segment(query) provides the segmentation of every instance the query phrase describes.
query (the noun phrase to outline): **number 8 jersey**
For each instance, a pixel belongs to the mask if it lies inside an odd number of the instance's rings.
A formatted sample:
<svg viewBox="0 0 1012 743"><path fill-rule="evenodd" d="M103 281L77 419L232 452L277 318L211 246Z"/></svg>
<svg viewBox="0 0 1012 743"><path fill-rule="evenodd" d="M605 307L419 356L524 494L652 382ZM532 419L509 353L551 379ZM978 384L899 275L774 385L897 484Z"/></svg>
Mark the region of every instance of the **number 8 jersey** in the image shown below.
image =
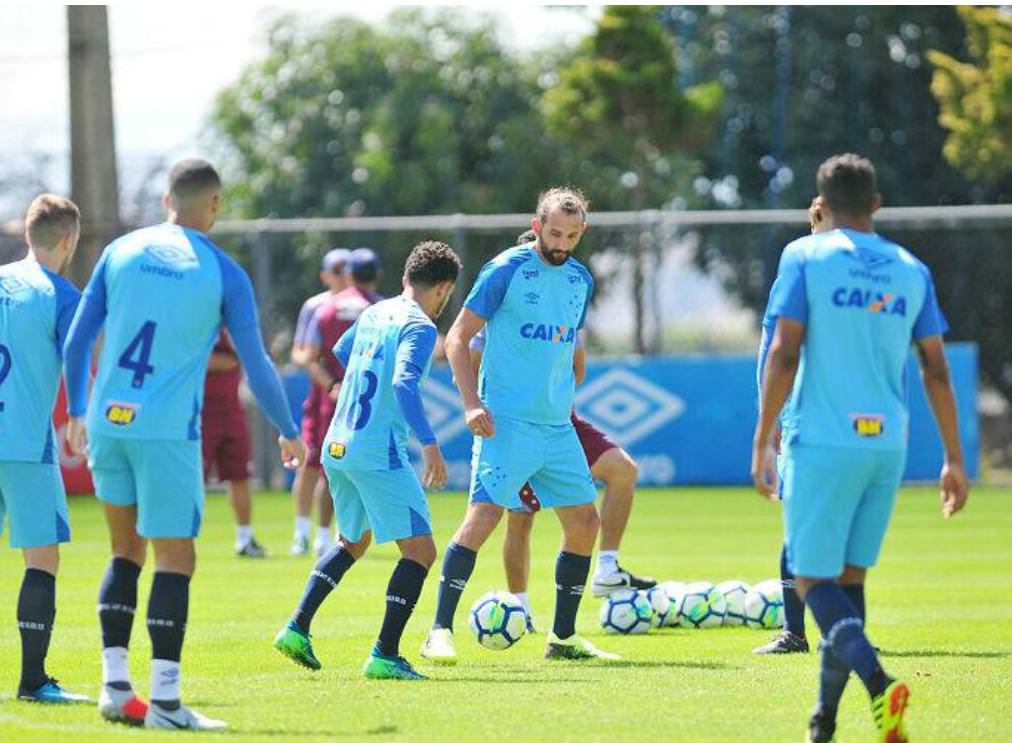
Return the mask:
<svg viewBox="0 0 1012 743"><path fill-rule="evenodd" d="M427 374L437 335L435 325L416 302L402 295L376 304L366 309L351 328L344 333L334 348L334 354L346 369L335 412L324 445L324 454L330 467L338 469L374 470L393 470L408 466L407 441L409 426L423 446L433 443L435 438L425 418L418 387Z"/></svg>

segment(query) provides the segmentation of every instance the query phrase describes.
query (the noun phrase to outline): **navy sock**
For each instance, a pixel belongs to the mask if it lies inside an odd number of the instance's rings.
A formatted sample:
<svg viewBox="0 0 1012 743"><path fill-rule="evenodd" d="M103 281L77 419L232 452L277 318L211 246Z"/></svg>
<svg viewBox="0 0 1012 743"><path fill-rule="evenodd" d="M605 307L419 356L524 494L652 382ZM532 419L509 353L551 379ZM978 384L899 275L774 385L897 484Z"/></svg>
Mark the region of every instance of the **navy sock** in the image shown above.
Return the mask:
<svg viewBox="0 0 1012 743"><path fill-rule="evenodd" d="M785 621L785 629L795 635L802 638L806 637L805 620L805 606L798 594L795 587L795 577L788 567L787 558L787 549L786 544L782 548L780 562L780 575L782 587Z"/></svg>
<svg viewBox="0 0 1012 743"><path fill-rule="evenodd" d="M327 553L319 559L309 577L302 597L293 615L292 619L301 631L308 634L313 617L331 591L336 588L345 573L355 563L355 558L340 545L336 545Z"/></svg>
<svg viewBox="0 0 1012 743"><path fill-rule="evenodd" d="M376 648L383 656L399 656L399 644L402 634L419 598L428 569L414 560L402 558L398 563L389 581L386 594L386 608L384 618Z"/></svg>
<svg viewBox="0 0 1012 743"><path fill-rule="evenodd" d="M433 628L444 628L452 630L454 617L461 595L474 568L477 552L452 541L448 546L443 562L437 601L436 615Z"/></svg>
<svg viewBox="0 0 1012 743"><path fill-rule="evenodd" d="M553 628L554 634L560 639L564 640L575 634L575 620L589 572L591 557L561 551L557 558L555 574L556 584L556 607Z"/></svg>
<svg viewBox="0 0 1012 743"><path fill-rule="evenodd" d="M177 573L159 571L154 573L147 611L147 625L152 647L152 658L180 662L188 612L190 576Z"/></svg>
<svg viewBox="0 0 1012 743"><path fill-rule="evenodd" d="M98 597L98 610L102 634L103 648L116 647L128 648L130 640L137 602L137 584L142 567L127 559L114 556L104 575Z"/></svg>
<svg viewBox="0 0 1012 743"><path fill-rule="evenodd" d="M806 600L822 632L824 641L833 651L841 662L858 675L873 698L885 691L888 681L875 652L864 633L862 623L857 611L839 584L832 582L823 582L815 585L808 592Z"/></svg>
<svg viewBox="0 0 1012 743"><path fill-rule="evenodd" d="M21 640L22 664L20 687L26 690L34 690L46 682L45 661L55 615L55 576L43 570L29 568L25 570L19 594L17 608L17 621Z"/></svg>
<svg viewBox="0 0 1012 743"><path fill-rule="evenodd" d="M835 721L839 704L849 678L850 670L839 658L833 650L827 643L823 643L821 651L820 681L819 692L819 705L825 715Z"/></svg>
<svg viewBox="0 0 1012 743"><path fill-rule="evenodd" d="M867 625L866 618L866 610L864 588L864 584L841 584L842 589L854 607L865 626Z"/></svg>

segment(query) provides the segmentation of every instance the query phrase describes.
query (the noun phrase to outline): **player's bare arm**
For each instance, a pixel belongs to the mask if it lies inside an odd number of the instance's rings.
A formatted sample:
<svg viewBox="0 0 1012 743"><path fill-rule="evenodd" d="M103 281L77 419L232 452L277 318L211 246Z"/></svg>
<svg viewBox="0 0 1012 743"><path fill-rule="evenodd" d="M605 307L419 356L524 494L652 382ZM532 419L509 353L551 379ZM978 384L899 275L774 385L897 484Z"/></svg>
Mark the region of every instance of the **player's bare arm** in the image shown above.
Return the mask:
<svg viewBox="0 0 1012 743"><path fill-rule="evenodd" d="M754 436L751 469L752 478L759 494L773 501L777 496L777 479L773 438L779 414L793 386L800 361L801 349L805 334L805 324L781 316L778 321L766 362L763 378L759 418Z"/></svg>
<svg viewBox="0 0 1012 743"><path fill-rule="evenodd" d="M573 362L575 382L578 385L582 384L586 376L586 351L582 346L578 346L574 351L574 355Z"/></svg>
<svg viewBox="0 0 1012 743"><path fill-rule="evenodd" d="M208 369L209 373L223 373L235 370L239 365L238 360L231 354L216 352L212 352L209 358Z"/></svg>
<svg viewBox="0 0 1012 743"><path fill-rule="evenodd" d="M494 435L495 429L492 417L479 398L477 390L477 374L472 364L469 346L471 339L485 326L485 319L468 309L463 307L455 320L447 336L446 345L447 358L450 364L456 385L460 392L464 406L467 426L476 436L490 437Z"/></svg>
<svg viewBox="0 0 1012 743"><path fill-rule="evenodd" d="M945 458L940 477L940 494L943 516L947 519L962 509L966 504L969 488L959 436L956 402L951 384L949 370L944 350L944 343L940 335L933 335L918 340L916 344L920 360L922 377L927 397L935 417L944 447Z"/></svg>

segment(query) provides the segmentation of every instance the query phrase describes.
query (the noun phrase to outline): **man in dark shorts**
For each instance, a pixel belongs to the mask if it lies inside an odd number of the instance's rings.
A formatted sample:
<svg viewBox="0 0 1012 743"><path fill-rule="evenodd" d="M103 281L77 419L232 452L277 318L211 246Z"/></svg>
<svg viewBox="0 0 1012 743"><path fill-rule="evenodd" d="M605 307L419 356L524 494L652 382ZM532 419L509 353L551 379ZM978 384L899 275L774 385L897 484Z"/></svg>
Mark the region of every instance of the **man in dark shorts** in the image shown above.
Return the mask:
<svg viewBox="0 0 1012 743"><path fill-rule="evenodd" d="M249 484L249 469L251 457L250 436L245 413L238 392L241 373L238 357L226 331L222 328L209 360L204 391L204 405L202 413L202 449L204 478L206 482L213 469L220 480L226 482L228 497L236 519L235 554L240 557L261 558L266 557L266 551L255 539L251 522L252 514L252 502Z"/></svg>

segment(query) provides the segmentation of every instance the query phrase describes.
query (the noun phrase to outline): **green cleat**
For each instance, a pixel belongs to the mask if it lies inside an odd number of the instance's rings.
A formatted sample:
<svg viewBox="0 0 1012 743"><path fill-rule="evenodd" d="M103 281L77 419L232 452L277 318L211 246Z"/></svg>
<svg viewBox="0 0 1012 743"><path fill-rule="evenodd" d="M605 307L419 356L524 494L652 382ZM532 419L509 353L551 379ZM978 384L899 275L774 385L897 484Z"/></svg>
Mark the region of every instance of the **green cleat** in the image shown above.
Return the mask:
<svg viewBox="0 0 1012 743"><path fill-rule="evenodd" d="M554 632L549 632L547 640L545 658L555 660L598 660L613 661L622 659L620 655L601 650L585 639L575 634L564 640L559 639Z"/></svg>
<svg viewBox="0 0 1012 743"><path fill-rule="evenodd" d="M273 645L277 650L300 665L315 671L321 669L322 665L315 655L312 647L310 635L302 632L292 620L285 627L279 631L274 640Z"/></svg>
<svg viewBox="0 0 1012 743"><path fill-rule="evenodd" d="M909 739L904 729L904 715L909 703L910 691L906 684L897 680L892 680L883 693L873 699L871 703L873 716L878 730L878 743L908 743Z"/></svg>
<svg viewBox="0 0 1012 743"><path fill-rule="evenodd" d="M417 672L403 656L389 656L381 655L374 649L370 654L363 668L365 678L374 679L419 680L427 680L428 677Z"/></svg>

